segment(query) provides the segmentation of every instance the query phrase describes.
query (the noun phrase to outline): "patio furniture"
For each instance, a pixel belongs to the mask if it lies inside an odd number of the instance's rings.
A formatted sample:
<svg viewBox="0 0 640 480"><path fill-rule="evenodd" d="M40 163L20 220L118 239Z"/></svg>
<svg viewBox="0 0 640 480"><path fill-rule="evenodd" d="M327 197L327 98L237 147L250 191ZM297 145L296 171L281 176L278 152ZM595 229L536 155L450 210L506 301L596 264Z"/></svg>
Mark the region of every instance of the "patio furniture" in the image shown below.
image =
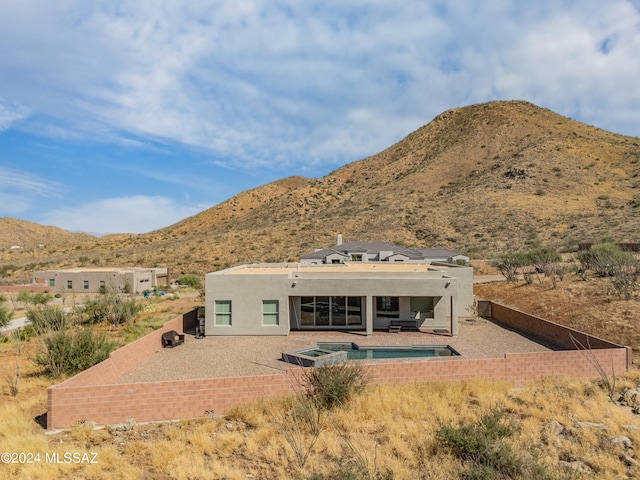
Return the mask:
<svg viewBox="0 0 640 480"><path fill-rule="evenodd" d="M172 348L179 345L183 344L185 335L183 334L179 334L173 330L162 334L162 347L170 347Z"/></svg>
<svg viewBox="0 0 640 480"><path fill-rule="evenodd" d="M392 333L398 333L404 329L408 331L418 331L418 320L391 320L388 327L388 331Z"/></svg>

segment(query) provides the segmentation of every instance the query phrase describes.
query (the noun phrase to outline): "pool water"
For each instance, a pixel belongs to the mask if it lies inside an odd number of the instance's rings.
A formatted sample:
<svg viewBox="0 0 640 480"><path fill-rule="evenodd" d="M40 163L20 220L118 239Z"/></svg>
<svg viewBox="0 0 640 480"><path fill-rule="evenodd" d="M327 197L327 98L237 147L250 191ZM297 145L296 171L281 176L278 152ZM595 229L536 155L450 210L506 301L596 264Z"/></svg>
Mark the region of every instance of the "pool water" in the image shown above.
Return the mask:
<svg viewBox="0 0 640 480"><path fill-rule="evenodd" d="M369 346L365 347L352 343L328 343L318 343L318 350L334 352L346 351L348 360L379 359L416 358L452 356L456 356L461 355L449 346L428 346L424 345L404 346Z"/></svg>

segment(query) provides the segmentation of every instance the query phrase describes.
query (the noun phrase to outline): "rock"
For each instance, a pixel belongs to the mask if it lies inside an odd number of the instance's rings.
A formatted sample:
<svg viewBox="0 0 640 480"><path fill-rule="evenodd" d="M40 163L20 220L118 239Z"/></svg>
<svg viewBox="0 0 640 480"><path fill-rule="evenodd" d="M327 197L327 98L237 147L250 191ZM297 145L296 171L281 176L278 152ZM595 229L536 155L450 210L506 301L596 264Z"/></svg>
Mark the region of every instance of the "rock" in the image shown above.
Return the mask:
<svg viewBox="0 0 640 480"><path fill-rule="evenodd" d="M562 435L565 430L564 426L555 420L551 420L548 424L545 425L542 438L544 442L548 445L554 445L557 447L562 447Z"/></svg>
<svg viewBox="0 0 640 480"><path fill-rule="evenodd" d="M127 419L125 423L122 423L111 425L107 428L112 435L119 435L119 432L121 432L133 430L136 424L136 420L129 418L131 419Z"/></svg>
<svg viewBox="0 0 640 480"><path fill-rule="evenodd" d="M636 468L640 466L640 463L628 455L626 454L622 454L620 458L626 465L632 467L636 467Z"/></svg>
<svg viewBox="0 0 640 480"><path fill-rule="evenodd" d="M635 406L640 398L640 391L639 391L635 389L625 389L623 392L623 397L626 404L630 406Z"/></svg>
<svg viewBox="0 0 640 480"><path fill-rule="evenodd" d="M617 392L613 392L610 396L612 401L613 402L617 404L622 405L626 403L624 400L624 399L623 395Z"/></svg>
<svg viewBox="0 0 640 480"><path fill-rule="evenodd" d="M591 422L582 421L578 421L575 423L576 427L585 428L594 428L603 430L607 430L608 428L605 424L601 423Z"/></svg>
<svg viewBox="0 0 640 480"><path fill-rule="evenodd" d="M631 440L627 436L623 436L610 436L606 438L606 443L610 445L615 447L619 446L623 449L631 448L633 445Z"/></svg>
<svg viewBox="0 0 640 480"><path fill-rule="evenodd" d="M545 430L547 434L554 436L558 436L562 434L564 430L564 426L557 421L556 420L552 420L545 426Z"/></svg>
<svg viewBox="0 0 640 480"><path fill-rule="evenodd" d="M636 425L628 424L624 425L622 425L622 428L626 430L635 431L640 431L640 426Z"/></svg>
<svg viewBox="0 0 640 480"><path fill-rule="evenodd" d="M528 173L526 169L527 168L519 167L512 167L503 175L508 178L519 179L523 179L528 177Z"/></svg>
<svg viewBox="0 0 640 480"><path fill-rule="evenodd" d="M581 461L574 461L570 462L564 461L559 461L559 465L583 474L592 474L593 470L585 463Z"/></svg>

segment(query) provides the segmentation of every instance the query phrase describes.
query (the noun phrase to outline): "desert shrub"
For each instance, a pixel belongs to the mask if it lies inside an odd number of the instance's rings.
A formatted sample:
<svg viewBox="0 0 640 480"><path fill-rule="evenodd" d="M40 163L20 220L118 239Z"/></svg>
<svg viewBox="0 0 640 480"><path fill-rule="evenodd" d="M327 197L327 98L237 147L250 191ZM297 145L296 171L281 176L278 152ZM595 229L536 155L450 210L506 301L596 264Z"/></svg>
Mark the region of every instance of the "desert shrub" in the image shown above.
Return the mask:
<svg viewBox="0 0 640 480"><path fill-rule="evenodd" d="M51 331L40 336L44 348L36 354L35 361L38 365L43 366L50 375L57 378L64 374L69 375L74 375L106 359L117 346L115 342L110 341L104 332L97 333L87 327L78 329L64 329L57 331Z"/></svg>
<svg viewBox="0 0 640 480"><path fill-rule="evenodd" d="M469 465L464 478L476 479L521 478L522 463L508 444L504 443L502 439L511 435L513 431L510 425L502 421L502 412L496 410L482 417L478 423L454 427L449 424L441 425L437 433L437 437L448 450Z"/></svg>
<svg viewBox="0 0 640 480"><path fill-rule="evenodd" d="M321 366L305 371L302 380L307 392L322 408L331 409L337 406L344 404L354 395L362 392L368 383L369 378L365 370L359 363L340 362Z"/></svg>
<svg viewBox="0 0 640 480"><path fill-rule="evenodd" d="M554 471L539 462L534 447L528 456L518 455L504 439L514 434L514 428L510 422L505 421L503 412L496 409L483 416L477 423L467 424L455 428L450 424L442 424L435 434L443 447L463 462L463 478L467 480L496 480L510 478L543 480L564 479L574 478L570 472L560 470Z"/></svg>
<svg viewBox="0 0 640 480"><path fill-rule="evenodd" d="M603 243L592 245L589 250L578 252L577 258L581 265L586 270L590 270L596 275L602 277L608 277L614 275L616 264L620 263L626 257L631 254L622 251L619 246L609 242L603 242Z"/></svg>
<svg viewBox="0 0 640 480"><path fill-rule="evenodd" d="M269 416L271 420L293 452L297 464L300 469L304 467L326 425L326 416L324 411L313 398L309 396L301 389L294 387L295 394L289 399L282 402L271 400L264 400L263 404L265 411Z"/></svg>
<svg viewBox="0 0 640 480"><path fill-rule="evenodd" d="M4 327L9 323L13 316L13 312L7 308L4 304L7 300L6 296L0 294L0 327Z"/></svg>
<svg viewBox="0 0 640 480"><path fill-rule="evenodd" d="M605 242L594 245L587 251L582 251L577 254L577 258L580 265L579 269L583 272L583 278L587 278L585 272L589 270L599 277L608 277L611 281L611 291L629 301L634 291L640 289L637 279L640 275L640 263L633 253L624 251L618 246L609 242Z"/></svg>
<svg viewBox="0 0 640 480"><path fill-rule="evenodd" d="M39 306L28 309L26 313L26 318L30 321L32 326L36 333L40 334L51 331L59 331L64 329L67 324L67 315L63 310L55 307L41 305Z"/></svg>
<svg viewBox="0 0 640 480"><path fill-rule="evenodd" d="M200 279L197 275L190 274L188 275L181 275L177 280L177 284L189 286L197 290L201 288L202 283Z"/></svg>
<svg viewBox="0 0 640 480"><path fill-rule="evenodd" d="M29 325L28 325L23 328L19 329L17 334L20 341L27 341L37 336L37 334L33 326Z"/></svg>
<svg viewBox="0 0 640 480"><path fill-rule="evenodd" d="M38 292L33 294L31 301L34 305L44 305L51 301L53 297L50 295L51 294Z"/></svg>
<svg viewBox="0 0 640 480"><path fill-rule="evenodd" d="M361 466L358 462L354 462L344 458L336 458L332 461L336 464L327 474L315 473L305 479L308 480L392 480L394 477L392 470L387 469L380 471L371 472Z"/></svg>
<svg viewBox="0 0 640 480"><path fill-rule="evenodd" d="M144 305L135 301L134 299L127 299L114 292L108 292L88 301L77 309L78 315L83 323L99 323L104 321L108 321L115 327L125 323L131 323L142 310Z"/></svg>

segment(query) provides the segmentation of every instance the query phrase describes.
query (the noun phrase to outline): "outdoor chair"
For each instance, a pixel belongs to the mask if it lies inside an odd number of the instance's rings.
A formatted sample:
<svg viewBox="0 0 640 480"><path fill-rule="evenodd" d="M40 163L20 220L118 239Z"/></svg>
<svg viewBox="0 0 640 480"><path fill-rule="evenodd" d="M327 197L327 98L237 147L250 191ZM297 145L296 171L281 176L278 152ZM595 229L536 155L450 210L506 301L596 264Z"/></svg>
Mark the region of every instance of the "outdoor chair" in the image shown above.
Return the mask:
<svg viewBox="0 0 640 480"><path fill-rule="evenodd" d="M183 334L179 334L174 330L166 332L162 335L162 347L170 347L172 348L179 345L183 344L185 335Z"/></svg>

